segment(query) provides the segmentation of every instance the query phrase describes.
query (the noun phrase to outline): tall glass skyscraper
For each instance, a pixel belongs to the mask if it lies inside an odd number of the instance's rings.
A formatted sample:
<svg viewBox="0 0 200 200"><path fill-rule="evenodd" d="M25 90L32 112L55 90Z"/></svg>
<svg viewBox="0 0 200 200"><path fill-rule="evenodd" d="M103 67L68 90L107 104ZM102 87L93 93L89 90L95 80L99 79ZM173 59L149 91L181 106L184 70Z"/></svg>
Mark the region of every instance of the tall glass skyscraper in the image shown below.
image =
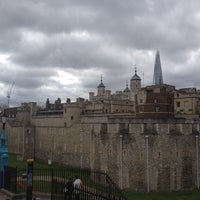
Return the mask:
<svg viewBox="0 0 200 200"><path fill-rule="evenodd" d="M155 59L154 71L153 80L153 85L158 85L163 84L163 79L161 66L160 57L159 51L157 51Z"/></svg>

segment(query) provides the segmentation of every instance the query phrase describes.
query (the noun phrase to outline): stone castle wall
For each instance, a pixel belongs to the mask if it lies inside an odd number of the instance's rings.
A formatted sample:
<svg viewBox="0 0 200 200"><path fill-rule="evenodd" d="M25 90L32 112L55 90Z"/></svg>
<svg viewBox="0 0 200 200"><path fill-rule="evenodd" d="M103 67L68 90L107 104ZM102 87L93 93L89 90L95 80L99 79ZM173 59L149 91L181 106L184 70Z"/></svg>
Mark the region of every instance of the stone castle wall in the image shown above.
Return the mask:
<svg viewBox="0 0 200 200"><path fill-rule="evenodd" d="M21 158L21 159L25 160L29 158L33 158L34 154L35 154L34 149L35 151L35 142L36 144L35 137L35 131L34 127L30 126L11 126L7 124L6 127L6 133L8 137L8 147L9 153L11 153L19 155Z"/></svg>
<svg viewBox="0 0 200 200"><path fill-rule="evenodd" d="M9 151L13 153L24 154L24 157L34 157L48 162L48 160L72 166L85 167L95 169L99 169L108 172L120 187L137 191L158 191L187 190L195 188L198 186L197 180L199 180L199 156L199 121L179 119L164 120L148 119L139 119L129 116L110 116L101 115L97 116L82 116L81 123L72 124L70 127L63 127L64 120L61 116L57 126L53 123L53 119L47 123L47 119L44 119L44 124L42 119L34 119L34 126L24 127L7 125Z"/></svg>

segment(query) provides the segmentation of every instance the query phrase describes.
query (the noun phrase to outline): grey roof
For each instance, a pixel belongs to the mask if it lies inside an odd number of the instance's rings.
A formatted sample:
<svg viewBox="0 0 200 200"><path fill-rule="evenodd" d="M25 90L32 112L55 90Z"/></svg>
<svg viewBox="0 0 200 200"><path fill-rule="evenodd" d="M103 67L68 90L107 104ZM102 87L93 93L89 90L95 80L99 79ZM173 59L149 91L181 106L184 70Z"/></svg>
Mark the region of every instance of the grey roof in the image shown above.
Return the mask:
<svg viewBox="0 0 200 200"><path fill-rule="evenodd" d="M98 88L102 87L105 88L105 84L104 86L102 79L102 75L101 77L101 81L99 85L97 86Z"/></svg>
<svg viewBox="0 0 200 200"><path fill-rule="evenodd" d="M98 89L100 87L104 87L105 89L105 86L102 81L98 86Z"/></svg>
<svg viewBox="0 0 200 200"><path fill-rule="evenodd" d="M130 90L127 86L124 90L124 92L130 92Z"/></svg>
<svg viewBox="0 0 200 200"><path fill-rule="evenodd" d="M135 75L130 79L133 80L141 80L141 79L137 74L137 70L135 68Z"/></svg>
<svg viewBox="0 0 200 200"><path fill-rule="evenodd" d="M130 92L130 89L128 87L128 83L126 83L126 87L123 92Z"/></svg>

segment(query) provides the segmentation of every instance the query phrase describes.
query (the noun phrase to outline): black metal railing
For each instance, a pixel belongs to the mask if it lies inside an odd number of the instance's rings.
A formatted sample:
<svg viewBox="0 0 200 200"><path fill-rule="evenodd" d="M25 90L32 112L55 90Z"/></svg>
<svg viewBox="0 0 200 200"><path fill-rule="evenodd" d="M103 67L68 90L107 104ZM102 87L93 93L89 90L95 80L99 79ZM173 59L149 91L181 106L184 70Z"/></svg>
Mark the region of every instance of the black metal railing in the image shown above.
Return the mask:
<svg viewBox="0 0 200 200"><path fill-rule="evenodd" d="M64 199L64 192L65 184L70 177L73 178L77 176L80 178L84 185L81 189L77 189L80 191L81 199L88 200L92 199L101 200L107 200L105 199L114 200L127 200L123 193L113 181L110 176L106 173L101 171L87 169L73 168L41 168L43 169L34 168L33 175L33 193L42 193L51 194L51 199ZM4 188L14 193L21 193L26 192L26 175L27 169L16 168L6 167L4 171L5 171L4 176ZM75 191L72 195L74 196Z"/></svg>
<svg viewBox="0 0 200 200"><path fill-rule="evenodd" d="M5 168L4 166L4 176L3 180L4 178L3 184L4 188L8 190L14 192L12 193L17 193L17 187L16 183L17 177L17 168L10 167L6 166Z"/></svg>

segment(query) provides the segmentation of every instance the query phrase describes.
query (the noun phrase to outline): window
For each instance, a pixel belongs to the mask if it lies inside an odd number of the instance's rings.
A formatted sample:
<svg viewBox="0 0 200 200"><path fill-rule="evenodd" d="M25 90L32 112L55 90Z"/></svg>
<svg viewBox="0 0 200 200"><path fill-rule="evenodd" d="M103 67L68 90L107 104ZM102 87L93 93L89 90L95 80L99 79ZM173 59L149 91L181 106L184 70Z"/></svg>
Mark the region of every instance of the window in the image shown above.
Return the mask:
<svg viewBox="0 0 200 200"><path fill-rule="evenodd" d="M179 107L180 107L180 102L176 102L176 106Z"/></svg>
<svg viewBox="0 0 200 200"><path fill-rule="evenodd" d="M155 111L157 112L160 112L160 107L155 107Z"/></svg>
<svg viewBox="0 0 200 200"><path fill-rule="evenodd" d="M162 153L158 152L158 158L161 158L161 154Z"/></svg>

